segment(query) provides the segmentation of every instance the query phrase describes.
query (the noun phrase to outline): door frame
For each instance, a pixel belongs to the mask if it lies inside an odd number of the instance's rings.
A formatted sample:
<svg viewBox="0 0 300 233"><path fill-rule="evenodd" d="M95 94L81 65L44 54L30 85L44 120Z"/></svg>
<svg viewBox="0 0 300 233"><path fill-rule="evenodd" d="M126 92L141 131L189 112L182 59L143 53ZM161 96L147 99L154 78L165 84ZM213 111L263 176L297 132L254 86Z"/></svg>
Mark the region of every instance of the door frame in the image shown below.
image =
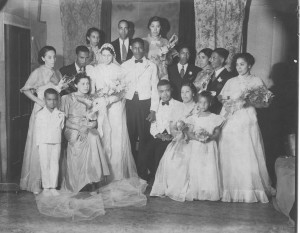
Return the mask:
<svg viewBox="0 0 300 233"><path fill-rule="evenodd" d="M8 177L7 176L9 149L10 138L9 137L9 131L7 119L7 105L6 107L8 92L9 90L6 89L7 84L6 81L6 74L5 67L6 63L5 58L5 48L4 25L6 24L23 28L30 30L30 20L18 16L3 12L0 12L0 36L0 52L0 111L1 115L0 122L0 182L7 182Z"/></svg>

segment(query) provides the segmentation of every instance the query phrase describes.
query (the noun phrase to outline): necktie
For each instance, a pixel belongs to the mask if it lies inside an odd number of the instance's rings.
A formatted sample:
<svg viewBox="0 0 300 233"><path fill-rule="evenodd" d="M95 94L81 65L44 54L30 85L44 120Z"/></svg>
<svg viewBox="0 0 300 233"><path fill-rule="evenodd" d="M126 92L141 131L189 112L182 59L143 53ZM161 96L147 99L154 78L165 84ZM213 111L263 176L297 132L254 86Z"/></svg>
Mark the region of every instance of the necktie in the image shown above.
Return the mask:
<svg viewBox="0 0 300 233"><path fill-rule="evenodd" d="M86 72L85 71L84 67L80 67L79 72L80 73Z"/></svg>
<svg viewBox="0 0 300 233"><path fill-rule="evenodd" d="M182 79L184 76L185 70L184 72L184 67L183 65L181 70L180 71L180 75Z"/></svg>
<svg viewBox="0 0 300 233"><path fill-rule="evenodd" d="M162 102L163 107L165 105L169 105L169 101L164 101L166 102Z"/></svg>
<svg viewBox="0 0 300 233"><path fill-rule="evenodd" d="M127 52L126 47L124 43L126 42L123 40L122 49L122 61L126 61L127 56Z"/></svg>
<svg viewBox="0 0 300 233"><path fill-rule="evenodd" d="M211 80L213 82L217 77L216 72L213 72Z"/></svg>
<svg viewBox="0 0 300 233"><path fill-rule="evenodd" d="M139 60L135 60L135 63L143 63L143 60L141 59L137 59Z"/></svg>

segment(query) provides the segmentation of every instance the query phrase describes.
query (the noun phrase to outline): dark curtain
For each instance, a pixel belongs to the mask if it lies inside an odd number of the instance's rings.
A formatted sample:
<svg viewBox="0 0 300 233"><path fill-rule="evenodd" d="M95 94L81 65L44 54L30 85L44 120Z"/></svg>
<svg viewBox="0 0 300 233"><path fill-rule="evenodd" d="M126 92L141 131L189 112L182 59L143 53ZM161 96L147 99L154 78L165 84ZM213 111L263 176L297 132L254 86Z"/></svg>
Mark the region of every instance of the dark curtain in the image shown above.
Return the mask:
<svg viewBox="0 0 300 233"><path fill-rule="evenodd" d="M105 34L101 35L100 41L103 42L111 42L111 24L112 6L112 0L102 0L101 17L101 29L104 33Z"/></svg>
<svg viewBox="0 0 300 233"><path fill-rule="evenodd" d="M186 44L190 46L194 51L192 51L190 60L194 65L196 50L194 49L195 45L195 15L194 4L194 0L180 0L180 4L179 23L179 40L178 45Z"/></svg>

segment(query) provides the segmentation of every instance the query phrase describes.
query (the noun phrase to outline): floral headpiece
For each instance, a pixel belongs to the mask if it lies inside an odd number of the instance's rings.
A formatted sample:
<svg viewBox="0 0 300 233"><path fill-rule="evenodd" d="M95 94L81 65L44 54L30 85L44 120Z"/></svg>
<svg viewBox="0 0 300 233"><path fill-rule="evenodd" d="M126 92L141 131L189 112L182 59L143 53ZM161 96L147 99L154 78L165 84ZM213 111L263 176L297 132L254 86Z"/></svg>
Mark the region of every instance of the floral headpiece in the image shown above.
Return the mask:
<svg viewBox="0 0 300 233"><path fill-rule="evenodd" d="M113 45L109 43L106 43L102 45L100 49L100 53L102 53L103 50L107 49L108 50L112 53L113 53L114 58L116 56L115 51Z"/></svg>

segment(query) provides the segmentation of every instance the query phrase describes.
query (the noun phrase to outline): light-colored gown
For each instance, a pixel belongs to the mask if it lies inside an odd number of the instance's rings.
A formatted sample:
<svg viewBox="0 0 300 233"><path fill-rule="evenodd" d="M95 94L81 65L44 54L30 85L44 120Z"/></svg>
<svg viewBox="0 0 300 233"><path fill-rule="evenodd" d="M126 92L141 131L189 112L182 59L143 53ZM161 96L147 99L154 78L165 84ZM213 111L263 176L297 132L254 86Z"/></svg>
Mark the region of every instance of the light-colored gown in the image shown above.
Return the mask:
<svg viewBox="0 0 300 233"><path fill-rule="evenodd" d="M102 141L107 155L110 169L110 175L108 178L109 181L117 180L121 180L125 178L138 177L134 160L132 155L126 121L125 98L121 98L107 107L107 118L104 119L103 124L98 123L98 129L101 134L103 133ZM87 67L87 74L92 78L92 93L113 83L115 80L124 78L123 71L120 65L114 63L108 64L110 65L99 64L95 67ZM98 117L98 122L102 121Z"/></svg>
<svg viewBox="0 0 300 233"><path fill-rule="evenodd" d="M180 201L182 202L186 200L186 196L189 185L189 166L191 147L189 147L186 141L181 137L182 135L178 134L168 146L165 152L160 161L157 171L155 175L155 180L151 191L150 196L158 196L162 197L167 196L176 201ZM187 122L191 112L195 106L195 104L191 105L185 105L183 104L181 108L177 110L174 114L175 117L171 123L170 127L173 128L177 121L181 120Z"/></svg>
<svg viewBox="0 0 300 233"><path fill-rule="evenodd" d="M217 142L214 140L204 143L194 140L189 141L190 150L189 173L189 180L190 178L186 199L190 201L195 200L206 200L215 201L220 200L221 196L221 187L219 165L219 153L218 149ZM212 113L206 116L199 116L196 114L189 118L189 122L193 127L192 131L197 133L197 130L202 129L206 130L209 134L213 134L215 128L221 126L225 119L221 116Z"/></svg>
<svg viewBox="0 0 300 233"><path fill-rule="evenodd" d="M86 139L81 141L78 135L78 131L67 128L65 131L65 136L68 141L67 156L67 161L63 165L63 177L62 188L59 192L60 196L44 196L43 193L36 196L36 201L38 209L42 214L53 217L62 218L70 218L74 221L81 220L89 220L105 214L105 209L128 206L144 206L147 202L147 197L143 194L147 186L146 182L142 182L139 178L132 177L127 179L113 181L106 185L101 187L94 192L78 192L88 183L100 181L103 176L109 174L108 159L105 158L105 152L101 145L99 132L95 129L90 130ZM67 114L69 120L79 124L87 124L86 113L86 107L82 102L78 102L74 96L74 92L70 94L62 97L62 105L61 109Z"/></svg>
<svg viewBox="0 0 300 233"><path fill-rule="evenodd" d="M205 67L198 73L196 78L194 82L193 83L195 86L198 92L200 92L207 89L207 86L211 78L211 76L213 72L213 68L209 64Z"/></svg>
<svg viewBox="0 0 300 233"><path fill-rule="evenodd" d="M38 148L36 144L36 137L39 136L35 134L34 126L37 112L43 108L35 102L32 114L31 114L26 142L24 153L20 184L21 189L33 192L39 192L41 189L41 176L39 156L38 152ZM37 93L37 97L44 100L44 91L50 87L54 88L59 82L61 78L61 74L57 71L49 68L44 65L42 65L31 73L29 77L21 91L22 92L29 90L33 93Z"/></svg>
<svg viewBox="0 0 300 233"><path fill-rule="evenodd" d="M168 63L166 55L167 47L169 45L169 41L166 39L161 37L155 38L149 35L146 37L142 39L145 41L145 46L146 56L148 59L156 64L158 68L158 75L159 79L168 79L168 75L167 68Z"/></svg>
<svg viewBox="0 0 300 233"><path fill-rule="evenodd" d="M255 107L249 106L244 108L239 98L244 91L248 88L263 85L261 79L252 75L246 78L240 76L230 79L225 85L220 94L222 98L236 101L234 111L229 114L226 122L222 129L219 144L220 156L220 160L223 188L222 201L229 202L268 202L268 198L266 194L270 193L270 182L266 166L263 142L257 120ZM220 115L227 115L224 106Z"/></svg>
<svg viewBox="0 0 300 233"><path fill-rule="evenodd" d="M65 128L64 135L68 142L67 151L67 156L65 166L62 170L65 174L63 176L62 189L68 190L77 193L86 185L93 182L98 182L105 176L110 174L107 160L104 149L101 144L100 137L97 129L90 129L87 137L84 141L80 139L78 131L70 128ZM61 111L63 111L66 115L67 120L78 125L88 125L88 121L86 118L86 106L77 100L74 93L62 97Z"/></svg>

